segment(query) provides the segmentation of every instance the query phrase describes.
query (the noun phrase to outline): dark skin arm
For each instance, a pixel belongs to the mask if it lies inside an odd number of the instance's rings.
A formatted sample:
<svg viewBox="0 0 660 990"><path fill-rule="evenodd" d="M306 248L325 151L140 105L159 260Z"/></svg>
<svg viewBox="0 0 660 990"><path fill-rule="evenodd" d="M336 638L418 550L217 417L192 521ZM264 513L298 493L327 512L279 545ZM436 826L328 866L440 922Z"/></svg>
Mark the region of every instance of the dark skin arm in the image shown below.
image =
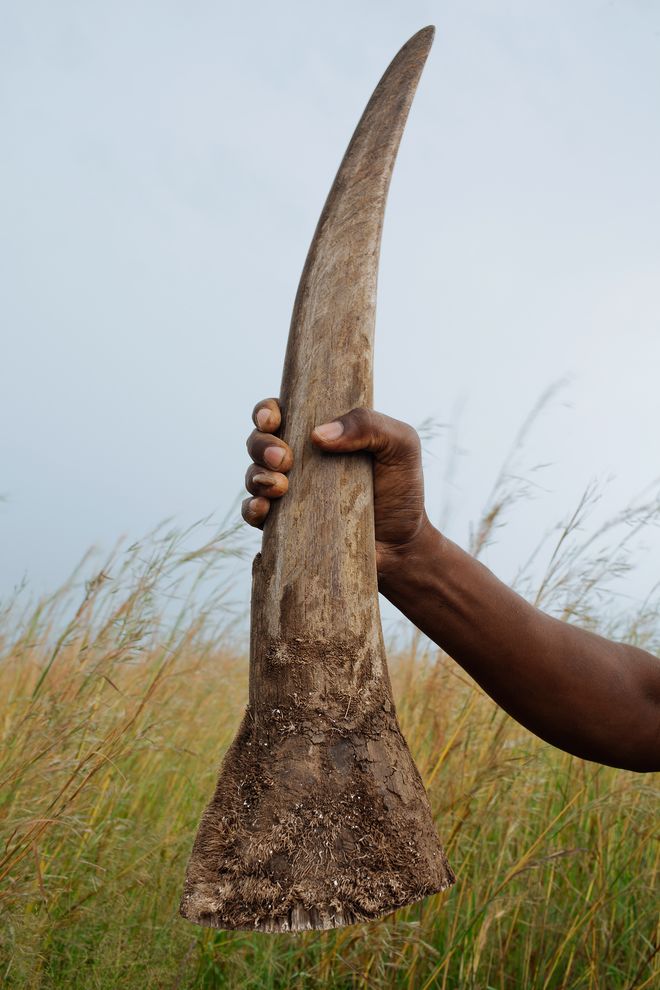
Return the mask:
<svg viewBox="0 0 660 990"><path fill-rule="evenodd" d="M312 432L312 441L327 454L369 450L374 458L374 509L379 590L429 637L455 659L503 709L534 733L561 749L585 759L637 771L660 770L660 660L636 647L611 641L555 619L536 609L495 577L488 569L437 531L426 517L419 437L413 427L369 410L357 409ZM253 526L262 527L273 499L283 496L288 488L287 474L293 463L292 451L276 434L281 422L276 399L260 401L252 413L256 428L247 441L253 463L246 474L246 488L254 496L243 501L243 518Z"/></svg>

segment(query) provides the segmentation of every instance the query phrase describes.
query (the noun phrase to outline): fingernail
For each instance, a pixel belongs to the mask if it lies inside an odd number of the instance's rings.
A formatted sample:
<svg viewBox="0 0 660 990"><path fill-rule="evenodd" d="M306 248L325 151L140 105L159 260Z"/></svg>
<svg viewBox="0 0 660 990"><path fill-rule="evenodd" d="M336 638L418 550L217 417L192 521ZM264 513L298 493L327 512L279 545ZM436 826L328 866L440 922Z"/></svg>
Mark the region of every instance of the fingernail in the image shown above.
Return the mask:
<svg viewBox="0 0 660 990"><path fill-rule="evenodd" d="M260 430L264 430L268 423L270 418L270 410L263 408L257 412L256 417L257 424Z"/></svg>
<svg viewBox="0 0 660 990"><path fill-rule="evenodd" d="M315 428L314 433L323 440L335 440L344 433L344 426L342 422L338 421L334 421L329 423L321 425Z"/></svg>
<svg viewBox="0 0 660 990"><path fill-rule="evenodd" d="M248 507L248 511L252 514L258 514L258 498L253 498L249 503Z"/></svg>
<svg viewBox="0 0 660 990"><path fill-rule="evenodd" d="M282 447L276 446L270 446L265 449L264 455L264 459L268 462L271 467L276 468L282 464L285 456L285 451Z"/></svg>
<svg viewBox="0 0 660 990"><path fill-rule="evenodd" d="M264 474L260 473L254 475L252 480L258 483L272 485L274 482L274 477L268 474Z"/></svg>

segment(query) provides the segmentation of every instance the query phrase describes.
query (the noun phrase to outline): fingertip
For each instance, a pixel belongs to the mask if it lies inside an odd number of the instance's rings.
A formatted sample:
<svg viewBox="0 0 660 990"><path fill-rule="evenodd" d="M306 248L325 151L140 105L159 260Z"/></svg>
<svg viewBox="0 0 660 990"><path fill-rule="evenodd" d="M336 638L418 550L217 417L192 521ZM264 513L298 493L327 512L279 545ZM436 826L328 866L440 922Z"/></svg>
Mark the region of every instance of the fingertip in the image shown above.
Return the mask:
<svg viewBox="0 0 660 990"><path fill-rule="evenodd" d="M287 492L289 483L286 475L278 472L268 472L252 473L249 483L259 485L264 491L264 496L269 499L278 498Z"/></svg>
<svg viewBox="0 0 660 990"><path fill-rule="evenodd" d="M281 470L287 459L288 447L283 445L270 445L264 450L263 457L267 465L272 468Z"/></svg>
<svg viewBox="0 0 660 990"><path fill-rule="evenodd" d="M250 526L260 527L263 523L267 515L270 508L270 501L266 498L262 496L258 496L246 499L242 502L242 517Z"/></svg>
<svg viewBox="0 0 660 990"><path fill-rule="evenodd" d="M281 424L281 415L279 407L279 403L277 399L272 398L260 401L254 408L252 418L255 425L260 432L273 433L278 429Z"/></svg>
<svg viewBox="0 0 660 990"><path fill-rule="evenodd" d="M344 432L344 425L339 419L331 422L319 425L312 432L312 437L318 442L325 443L334 441L340 438Z"/></svg>
<svg viewBox="0 0 660 990"><path fill-rule="evenodd" d="M267 513L270 507L270 500L263 496L254 496L250 502L250 509L255 515L263 516Z"/></svg>
<svg viewBox="0 0 660 990"><path fill-rule="evenodd" d="M270 410L266 408L261 408L256 414L256 426L263 432L267 431L271 415Z"/></svg>

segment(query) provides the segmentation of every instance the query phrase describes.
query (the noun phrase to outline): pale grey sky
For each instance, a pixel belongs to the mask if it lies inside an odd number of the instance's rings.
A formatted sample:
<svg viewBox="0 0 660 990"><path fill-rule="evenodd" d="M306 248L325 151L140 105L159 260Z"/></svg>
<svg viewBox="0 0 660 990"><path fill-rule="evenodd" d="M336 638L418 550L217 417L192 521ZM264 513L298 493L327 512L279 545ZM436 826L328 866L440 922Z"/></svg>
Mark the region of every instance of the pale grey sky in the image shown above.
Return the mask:
<svg viewBox="0 0 660 990"><path fill-rule="evenodd" d="M187 524L213 510L223 513L242 488L249 414L256 398L277 392L294 292L311 235L341 155L372 88L398 47L420 26L437 24L436 40L409 121L392 184L383 240L376 350L376 407L415 424L430 416L459 423L460 472L449 489L454 509L449 532L463 542L518 425L545 387L568 374L572 384L544 416L529 440L529 463L553 462L543 475L544 493L502 535L491 562L506 579L548 525L570 510L591 478L615 475L602 506L615 509L660 474L656 428L660 414L660 6L650 0L390 2L133 2L0 0L0 317L2 325L0 472L0 594L6 594L26 573L37 592L56 585L92 543L109 548L121 534L137 537L166 516ZM443 452L427 466L430 512L437 515L445 493Z"/></svg>

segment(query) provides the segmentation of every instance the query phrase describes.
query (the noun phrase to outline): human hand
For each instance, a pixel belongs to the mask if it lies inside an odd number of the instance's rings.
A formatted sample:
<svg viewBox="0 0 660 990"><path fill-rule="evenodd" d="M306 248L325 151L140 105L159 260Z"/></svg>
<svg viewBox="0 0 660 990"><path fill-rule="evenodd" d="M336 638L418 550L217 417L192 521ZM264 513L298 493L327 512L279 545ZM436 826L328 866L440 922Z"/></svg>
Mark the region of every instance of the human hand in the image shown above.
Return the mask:
<svg viewBox="0 0 660 990"><path fill-rule="evenodd" d="M316 427L311 434L311 441L326 454L368 451L373 454L374 507L377 571L381 580L413 550L418 541L431 526L424 508L424 490L420 442L417 432L407 424L365 408L356 408L334 421ZM269 512L272 500L283 496L288 490L288 474L293 464L293 454L290 447L276 435L281 423L281 415L277 399L270 398L257 403L251 415L256 428L248 437L247 448L253 462L246 472L246 488L253 495L242 503L242 515L246 522L261 529Z"/></svg>

